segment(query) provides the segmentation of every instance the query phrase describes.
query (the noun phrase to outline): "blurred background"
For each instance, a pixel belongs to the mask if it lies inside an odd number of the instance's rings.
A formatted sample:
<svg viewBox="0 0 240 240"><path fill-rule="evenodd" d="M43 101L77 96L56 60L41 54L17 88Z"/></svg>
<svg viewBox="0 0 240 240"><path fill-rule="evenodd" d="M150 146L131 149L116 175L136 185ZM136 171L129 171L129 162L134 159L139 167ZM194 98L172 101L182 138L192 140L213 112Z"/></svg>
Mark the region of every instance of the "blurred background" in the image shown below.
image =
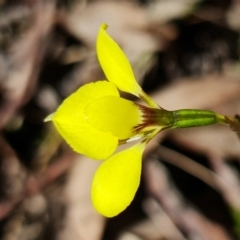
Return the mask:
<svg viewBox="0 0 240 240"><path fill-rule="evenodd" d="M123 213L111 219L105 219L93 209L90 198L91 179L100 162L91 160L72 151L56 132L51 123L43 123L43 119L55 110L64 98L86 83L105 78L96 59L95 42L98 29L101 23L106 22L109 26L108 32L119 43L131 62L137 79L145 91L151 95L159 105L168 110L183 108L209 109L225 115L235 116L240 113L240 67L239 62L240 0L234 0L107 0L0 0L0 211L0 238L4 240L175 240L223 240L240 239L240 137L226 126L212 126L197 128L163 131L150 143L144 154L142 181L134 201Z"/></svg>

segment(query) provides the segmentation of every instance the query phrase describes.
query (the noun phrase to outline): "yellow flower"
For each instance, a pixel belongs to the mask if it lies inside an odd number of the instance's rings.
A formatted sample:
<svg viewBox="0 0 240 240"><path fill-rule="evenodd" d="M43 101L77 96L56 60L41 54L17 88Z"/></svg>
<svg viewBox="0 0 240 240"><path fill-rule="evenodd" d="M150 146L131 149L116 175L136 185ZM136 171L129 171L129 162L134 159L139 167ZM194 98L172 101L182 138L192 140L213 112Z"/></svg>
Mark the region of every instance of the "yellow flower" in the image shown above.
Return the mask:
<svg viewBox="0 0 240 240"><path fill-rule="evenodd" d="M97 55L101 66L106 76L108 81L99 81L84 85L66 99L58 108L55 113L46 118L46 121L52 120L56 128L62 136L75 151L94 159L106 159L97 170L94 177L92 185L92 201L95 208L103 215L109 217L115 216L124 210L132 201L139 185L140 179L143 152L148 141L156 135L159 131L172 125L172 120L170 112L162 109L143 91L136 81L131 67L125 55L118 45L106 32L107 25L103 24L100 28L97 39ZM118 90L130 93L144 100L148 106L141 105L125 99L120 96ZM129 148L115 154L118 145L137 140L136 144Z"/></svg>

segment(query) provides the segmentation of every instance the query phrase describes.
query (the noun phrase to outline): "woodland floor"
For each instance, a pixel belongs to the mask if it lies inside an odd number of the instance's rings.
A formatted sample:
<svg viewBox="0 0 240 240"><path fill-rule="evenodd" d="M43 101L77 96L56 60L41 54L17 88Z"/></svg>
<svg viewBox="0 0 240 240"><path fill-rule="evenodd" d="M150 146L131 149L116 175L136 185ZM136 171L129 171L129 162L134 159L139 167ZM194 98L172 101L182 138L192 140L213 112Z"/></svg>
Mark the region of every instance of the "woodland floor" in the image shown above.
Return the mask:
<svg viewBox="0 0 240 240"><path fill-rule="evenodd" d="M118 1L50 0L0 0L0 211L0 238L4 240L175 240L221 240L240 239L240 137L226 126L222 125L163 131L150 143L144 154L141 186L132 204L122 213L116 217L109 219L102 217L93 209L90 198L91 179L100 162L94 161L73 152L56 132L51 123L44 123L43 119L55 110L64 98L84 84L104 77L96 58L95 46L96 34L101 23L106 22L109 26L109 33L121 46L126 53L133 67L136 77L144 90L154 98L159 105L168 110L192 108L213 110L224 115L234 116L240 113L240 67L239 62L240 4L239 0L140 0Z"/></svg>

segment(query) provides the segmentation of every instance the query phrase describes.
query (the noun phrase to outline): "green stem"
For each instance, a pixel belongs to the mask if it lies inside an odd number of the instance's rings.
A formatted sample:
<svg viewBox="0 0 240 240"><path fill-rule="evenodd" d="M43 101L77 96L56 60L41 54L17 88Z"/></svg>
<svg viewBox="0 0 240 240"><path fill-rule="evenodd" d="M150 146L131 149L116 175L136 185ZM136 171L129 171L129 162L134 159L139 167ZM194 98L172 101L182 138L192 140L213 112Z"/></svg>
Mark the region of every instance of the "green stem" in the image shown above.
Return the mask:
<svg viewBox="0 0 240 240"><path fill-rule="evenodd" d="M161 129L172 128L185 128L201 126L205 126L215 124L224 124L228 125L234 131L240 133L240 117L236 116L235 118L218 114L212 111L205 110L189 109L184 109L172 111L168 111L164 109L160 108L151 108L138 104L137 104L142 112L143 123L137 126L136 131L140 131L146 127L153 125L154 126L158 126L163 128Z"/></svg>
<svg viewBox="0 0 240 240"><path fill-rule="evenodd" d="M219 123L225 124L229 124L229 123L224 116L217 114L214 112L206 110L185 109L184 109L180 110L172 111L171 114L172 121L171 128L183 128L200 126L204 126Z"/></svg>

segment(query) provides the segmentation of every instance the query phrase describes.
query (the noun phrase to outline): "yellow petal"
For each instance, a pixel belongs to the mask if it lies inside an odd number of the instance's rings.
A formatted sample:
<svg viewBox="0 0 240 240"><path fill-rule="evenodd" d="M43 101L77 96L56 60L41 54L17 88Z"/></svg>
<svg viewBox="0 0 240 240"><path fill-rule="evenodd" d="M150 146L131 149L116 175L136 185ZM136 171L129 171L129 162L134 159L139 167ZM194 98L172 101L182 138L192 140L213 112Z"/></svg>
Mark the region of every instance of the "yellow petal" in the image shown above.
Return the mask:
<svg viewBox="0 0 240 240"><path fill-rule="evenodd" d="M135 79L133 71L129 62L127 58L124 53L115 41L107 34L106 30L107 26L106 24L102 24L99 31L97 39L97 53L98 59L103 70L108 80L116 85L120 90L131 93L139 97L142 90Z"/></svg>
<svg viewBox="0 0 240 240"><path fill-rule="evenodd" d="M137 105L133 102L119 97L113 96L108 96L98 99L89 104L85 112L87 118L90 124L95 127L101 131L107 132L111 132L119 139L128 139L136 134L133 131L135 126L139 125L141 122L141 112Z"/></svg>
<svg viewBox="0 0 240 240"><path fill-rule="evenodd" d="M116 154L111 157L102 163L95 174L92 185L92 201L94 206L98 212L107 217L113 217L121 212L130 204L134 197L140 182L140 178L142 162L141 163L142 156L145 146L142 142L130 148Z"/></svg>
<svg viewBox="0 0 240 240"><path fill-rule="evenodd" d="M118 141L117 137L110 132L103 132L95 128L87 121L84 113L86 106L90 104L94 100L101 98L105 96L120 96L116 88L113 84L106 81L99 81L99 82L87 84L82 87L70 96L62 103L54 114L52 118L53 122L58 130L62 136L73 149L77 152L86 155L91 158L96 159L105 159L112 155L116 149L118 145Z"/></svg>

